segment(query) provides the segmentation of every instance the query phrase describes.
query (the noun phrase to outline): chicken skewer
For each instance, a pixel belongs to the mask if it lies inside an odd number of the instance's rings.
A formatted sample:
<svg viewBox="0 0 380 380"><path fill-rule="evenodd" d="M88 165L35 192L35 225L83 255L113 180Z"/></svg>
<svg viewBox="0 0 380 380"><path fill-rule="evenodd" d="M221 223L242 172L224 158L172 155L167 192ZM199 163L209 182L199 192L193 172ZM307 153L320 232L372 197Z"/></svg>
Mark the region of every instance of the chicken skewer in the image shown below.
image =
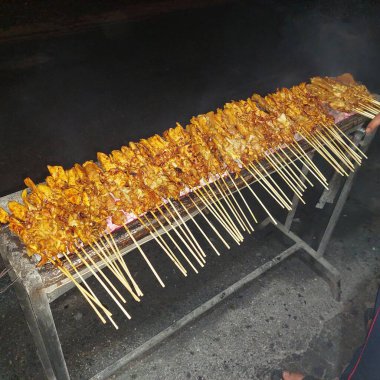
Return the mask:
<svg viewBox="0 0 380 380"><path fill-rule="evenodd" d="M166 131L162 137L157 135L114 151L109 155L98 153L99 164L89 161L66 170L58 166L48 166L50 174L46 179L46 183L37 185L29 178L24 181L28 189L22 192L23 203L10 202L8 206L11 214L0 208L0 223L9 223L10 229L20 237L27 247L29 254L39 254L41 266L48 262L58 267L62 274L71 279L102 321L100 310L110 317L92 291L80 276L79 263L89 270L127 316L129 315L120 303L127 301L103 271L101 267L106 266L136 302L143 294L133 277L111 232L116 228L123 228L162 287L164 283L129 227L130 221L137 220L157 243L173 264L186 276L186 269L154 225L158 225L180 253L188 265L197 273L197 269L180 246L181 243L200 267L204 267L206 254L190 228L193 224L218 256L219 251L193 216L190 207L198 211L225 246L229 248L228 243L202 210L206 208L236 243L240 244L244 238L243 233L254 231L246 212L257 221L234 177L246 186L270 218L276 223L271 213L253 189L247 173L283 208L290 210L292 203L281 187L268 172L268 167L273 169L303 203L302 196L307 187L314 185L296 164L297 159L327 189L327 180L305 151L298 140L302 139L316 151L341 175L348 175L366 156L336 125L330 109L348 113L356 112L372 119L380 110L380 102L374 99L365 87L346 77L336 78L312 78L310 84L302 83L289 89L283 89L263 97L255 94L247 100L227 103L222 109L192 118L185 129L179 125ZM58 257L60 253L83 282L83 286L76 281ZM239 196L245 206L244 211L234 194ZM199 206L193 198L192 193L199 197ZM93 254L84 249L87 244L92 249ZM147 212L154 218L149 220Z"/></svg>

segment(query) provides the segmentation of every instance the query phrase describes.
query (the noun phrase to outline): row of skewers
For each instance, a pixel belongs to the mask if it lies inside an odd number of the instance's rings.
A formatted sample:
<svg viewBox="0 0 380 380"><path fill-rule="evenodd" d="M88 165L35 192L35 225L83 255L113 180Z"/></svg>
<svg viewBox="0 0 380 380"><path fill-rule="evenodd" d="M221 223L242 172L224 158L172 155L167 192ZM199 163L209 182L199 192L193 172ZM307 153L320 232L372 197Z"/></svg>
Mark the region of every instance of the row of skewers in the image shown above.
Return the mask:
<svg viewBox="0 0 380 380"><path fill-rule="evenodd" d="M29 178L25 179L26 188L22 193L22 203L8 202L9 213L0 208L0 222L9 223L9 227L25 243L29 255L38 255L40 266L51 262L76 286L104 324L107 319L117 328L111 313L103 304L81 274L76 261L89 270L125 315L131 317L124 306L126 299L113 282L116 278L135 301L140 301L143 293L127 264L113 236L112 231L122 228L136 247L159 284L164 287L164 282L130 229L130 223L137 221L156 242L173 265L186 277L190 269L196 273L206 264L206 253L186 222L189 219L215 254L220 255L219 250L184 203L184 198L207 224L226 248L230 248L229 239L240 245L246 233L252 233L257 219L241 190L240 183L247 187L260 206L276 224L274 218L243 173L248 173L282 208L290 210L293 204L281 186L268 172L268 167L279 174L281 181L303 202L302 196L307 187L316 181L328 188L327 179L307 154L299 140L303 140L317 152L339 173L347 176L366 157L335 124L334 112L360 114L372 119L380 110L380 103L374 99L365 87L346 75L339 78L312 78L309 84L302 83L289 89L284 88L264 97L255 94L249 99L227 103L222 109L192 118L185 128L178 124L163 133L113 151L109 154L97 153L98 164L90 161L66 170L59 166L47 166L50 174L44 184L36 184ZM299 163L308 169L313 178L308 178L299 167ZM107 267L113 276L112 281L102 268ZM95 254L90 254L87 247Z"/></svg>

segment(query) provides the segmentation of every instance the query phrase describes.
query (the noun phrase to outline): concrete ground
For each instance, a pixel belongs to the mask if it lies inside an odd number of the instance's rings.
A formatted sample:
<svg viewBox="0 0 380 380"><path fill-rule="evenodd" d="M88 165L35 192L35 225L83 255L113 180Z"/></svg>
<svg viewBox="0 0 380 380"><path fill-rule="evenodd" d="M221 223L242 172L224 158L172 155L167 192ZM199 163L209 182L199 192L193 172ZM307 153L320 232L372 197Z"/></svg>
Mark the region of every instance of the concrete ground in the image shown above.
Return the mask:
<svg viewBox="0 0 380 380"><path fill-rule="evenodd" d="M350 70L374 91L380 91L380 80L376 69L379 53L378 5L367 2L320 2L305 3L264 2L238 2L197 10L185 10L134 22L124 23L64 36L0 44L0 123L1 149L0 154L1 196L22 188L22 178L28 175L37 181L46 176L46 163L69 165L94 158L97 150L108 151L126 142L164 130L176 121L186 122L192 115L214 109L229 100L247 97L254 91L264 93L282 85L290 85L317 74L333 75ZM325 282L313 272L302 256L291 258L250 285L146 356L117 372L115 379L266 379L273 368L286 367L301 369L324 379L331 379L338 374L364 336L363 312L373 300L379 283L379 251L380 204L379 199L380 135L377 135L357 180L327 251L327 258L342 274L343 297L340 303L334 301ZM129 322L114 310L120 331L101 325L77 292L73 290L53 303L52 308L72 379L88 378L152 336L286 247L287 242L270 228L247 238L241 247L234 247L217 258L208 250L209 264L200 274L183 279L162 259L153 243L145 248L166 282L165 290L160 289L135 253L131 253L130 263L146 294L141 305L130 304L128 309L134 317ZM0 296L0 379L40 379L43 374L21 311L12 288ZM318 186L306 195L307 205L300 208L294 228L311 242L325 220L325 212L319 213L313 208L321 190ZM3 277L0 281L1 288L10 282Z"/></svg>

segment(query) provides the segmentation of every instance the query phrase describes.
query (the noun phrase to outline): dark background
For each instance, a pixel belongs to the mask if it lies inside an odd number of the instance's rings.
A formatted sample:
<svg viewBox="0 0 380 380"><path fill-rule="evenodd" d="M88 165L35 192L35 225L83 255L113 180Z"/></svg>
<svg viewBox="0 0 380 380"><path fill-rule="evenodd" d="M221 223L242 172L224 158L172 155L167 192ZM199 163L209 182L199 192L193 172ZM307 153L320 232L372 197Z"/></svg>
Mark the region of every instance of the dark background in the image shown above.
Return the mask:
<svg viewBox="0 0 380 380"><path fill-rule="evenodd" d="M313 75L334 75L349 71L374 91L380 88L378 70L380 38L378 18L380 7L377 1L233 1L209 7L175 10L156 7L155 14L127 22L102 23L72 34L69 29L59 35L41 33L34 38L5 40L0 45L0 196L23 188L22 179L28 176L39 182L47 175L46 164L60 164L68 168L74 163L96 158L96 151L108 152L128 142L171 127L177 120L185 124L191 116L209 111L232 99L246 98L254 92L264 93L306 80ZM53 19L64 13L64 9L51 14L46 10L44 16ZM43 2L33 2L38 5L35 18L39 21ZM24 7L19 18L13 18L17 25L26 18ZM31 12L24 22L34 20ZM121 2L116 2L113 7L117 10ZM67 7L69 17L73 11ZM86 7L78 7L81 13Z"/></svg>

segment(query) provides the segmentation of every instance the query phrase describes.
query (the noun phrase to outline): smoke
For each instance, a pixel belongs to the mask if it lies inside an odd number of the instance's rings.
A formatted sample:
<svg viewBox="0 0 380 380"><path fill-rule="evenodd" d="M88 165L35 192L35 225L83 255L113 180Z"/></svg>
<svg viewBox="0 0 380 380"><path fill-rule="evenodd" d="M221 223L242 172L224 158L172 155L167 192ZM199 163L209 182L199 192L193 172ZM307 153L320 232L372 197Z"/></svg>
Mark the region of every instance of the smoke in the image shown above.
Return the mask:
<svg viewBox="0 0 380 380"><path fill-rule="evenodd" d="M339 1L337 2L316 2L311 6L306 6L298 3L298 6L286 11L284 22L280 30L282 42L281 49L294 60L294 72L303 71L312 75L336 75L346 72L351 72L359 80L363 81L373 91L380 89L380 79L377 73L377 63L380 57L378 48L380 41L380 30L377 17L380 11L380 5L375 2L363 1ZM284 85L288 84L286 78Z"/></svg>

